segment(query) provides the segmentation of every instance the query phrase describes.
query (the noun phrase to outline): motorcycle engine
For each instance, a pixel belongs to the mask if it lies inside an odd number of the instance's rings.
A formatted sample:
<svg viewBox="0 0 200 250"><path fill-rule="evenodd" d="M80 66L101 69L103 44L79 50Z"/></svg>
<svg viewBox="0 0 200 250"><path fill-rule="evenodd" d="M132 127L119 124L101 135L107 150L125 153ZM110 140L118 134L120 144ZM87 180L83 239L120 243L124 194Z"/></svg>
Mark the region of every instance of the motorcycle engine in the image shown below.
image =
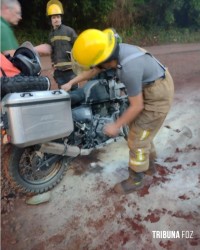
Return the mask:
<svg viewBox="0 0 200 250"><path fill-rule="evenodd" d="M115 120L111 117L102 117L98 119L98 124L96 128L96 133L97 137L101 142L105 142L108 139L110 138L104 133L104 129L103 131L105 125L109 123L113 123L114 121Z"/></svg>
<svg viewBox="0 0 200 250"><path fill-rule="evenodd" d="M74 121L77 122L84 123L91 122L92 120L92 112L90 108L91 107L83 106L84 105L77 107L73 109L72 110L72 116Z"/></svg>
<svg viewBox="0 0 200 250"><path fill-rule="evenodd" d="M91 108L90 106L84 105L78 107L72 110L72 112L75 128L74 135L76 142L82 144L80 145L84 145L85 148L90 148L100 144L104 142L110 138L105 134L103 130L105 125L109 123L113 123L115 119L115 116L113 112L113 109L111 109L110 105L101 104Z"/></svg>

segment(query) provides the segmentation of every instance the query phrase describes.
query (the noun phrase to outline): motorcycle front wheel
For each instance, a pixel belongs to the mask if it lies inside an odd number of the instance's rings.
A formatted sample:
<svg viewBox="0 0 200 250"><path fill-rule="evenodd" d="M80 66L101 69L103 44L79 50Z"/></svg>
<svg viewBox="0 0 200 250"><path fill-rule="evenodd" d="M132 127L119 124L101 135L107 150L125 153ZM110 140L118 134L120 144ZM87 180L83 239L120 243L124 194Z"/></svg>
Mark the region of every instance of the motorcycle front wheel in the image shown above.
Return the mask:
<svg viewBox="0 0 200 250"><path fill-rule="evenodd" d="M68 160L64 157L56 155L48 154L38 151L36 146L33 146L25 148L18 148L13 146L9 159L7 167L7 176L10 180L13 185L22 191L28 193L41 193L46 192L50 190L56 186L62 179L68 168Z"/></svg>

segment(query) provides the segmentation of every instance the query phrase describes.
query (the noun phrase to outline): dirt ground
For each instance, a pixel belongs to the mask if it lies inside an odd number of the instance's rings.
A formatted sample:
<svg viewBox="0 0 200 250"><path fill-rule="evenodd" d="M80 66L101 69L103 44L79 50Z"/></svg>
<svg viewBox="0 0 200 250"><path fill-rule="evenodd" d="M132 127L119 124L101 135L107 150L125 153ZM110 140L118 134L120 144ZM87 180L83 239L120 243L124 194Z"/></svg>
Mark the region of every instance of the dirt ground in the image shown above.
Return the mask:
<svg viewBox="0 0 200 250"><path fill-rule="evenodd" d="M79 157L72 163L70 169L60 184L51 191L51 198L49 202L38 205L27 205L25 196L12 200L12 211L3 213L1 217L2 230L1 235L1 250L114 250L163 250L196 250L200 248L200 120L200 44L176 44L146 48L168 67L174 79L175 85L175 96L172 108L163 126L156 137L155 142L158 155L157 164L157 173L147 181L146 186L140 191L127 195L117 195L112 190L113 185L127 177L128 149L124 139L109 145L101 150L97 150L89 156ZM52 79L49 58L42 57L43 73ZM57 88L53 83L52 88Z"/></svg>

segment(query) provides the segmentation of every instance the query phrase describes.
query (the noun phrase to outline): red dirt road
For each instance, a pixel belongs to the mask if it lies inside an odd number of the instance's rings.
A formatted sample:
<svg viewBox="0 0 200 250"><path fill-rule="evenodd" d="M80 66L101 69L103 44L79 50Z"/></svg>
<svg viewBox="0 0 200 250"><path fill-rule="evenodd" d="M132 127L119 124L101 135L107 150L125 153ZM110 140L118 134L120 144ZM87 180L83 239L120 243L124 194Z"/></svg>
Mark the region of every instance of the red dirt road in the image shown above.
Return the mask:
<svg viewBox="0 0 200 250"><path fill-rule="evenodd" d="M90 156L79 157L73 162L70 169L62 181L51 193L51 201L35 206L27 205L23 199L19 198L14 200L14 211L2 214L2 236L1 240L2 250L114 250L200 250L200 244L200 121L200 44L187 44L183 45L175 44L151 47L146 48L169 68L175 83L175 96L173 106L166 120L155 141L158 155L157 166L157 173L151 178L143 189L133 194L119 196L112 192L113 185L127 177L128 148L124 139L92 153ZM49 58L42 57L43 73L51 78L51 72ZM51 88L57 88L54 83Z"/></svg>

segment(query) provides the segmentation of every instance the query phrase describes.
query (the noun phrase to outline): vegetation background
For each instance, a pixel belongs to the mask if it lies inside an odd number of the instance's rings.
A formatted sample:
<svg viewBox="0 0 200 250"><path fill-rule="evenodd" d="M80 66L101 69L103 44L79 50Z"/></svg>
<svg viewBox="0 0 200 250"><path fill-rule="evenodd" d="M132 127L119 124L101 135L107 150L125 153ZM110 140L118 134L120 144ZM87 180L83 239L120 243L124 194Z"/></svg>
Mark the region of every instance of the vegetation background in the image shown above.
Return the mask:
<svg viewBox="0 0 200 250"><path fill-rule="evenodd" d="M108 27L113 27L121 35L124 42L138 44L142 46L149 45L157 45L167 43L177 43L200 42L200 0L114 0L59 0L62 2L64 10L63 23L74 28L79 33L88 28L95 28L104 29ZM46 15L46 5L49 0L19 0L22 6L22 20L19 26L15 27L15 33L20 43L29 40L35 45L42 43L47 41L50 28L50 24L49 19Z"/></svg>

